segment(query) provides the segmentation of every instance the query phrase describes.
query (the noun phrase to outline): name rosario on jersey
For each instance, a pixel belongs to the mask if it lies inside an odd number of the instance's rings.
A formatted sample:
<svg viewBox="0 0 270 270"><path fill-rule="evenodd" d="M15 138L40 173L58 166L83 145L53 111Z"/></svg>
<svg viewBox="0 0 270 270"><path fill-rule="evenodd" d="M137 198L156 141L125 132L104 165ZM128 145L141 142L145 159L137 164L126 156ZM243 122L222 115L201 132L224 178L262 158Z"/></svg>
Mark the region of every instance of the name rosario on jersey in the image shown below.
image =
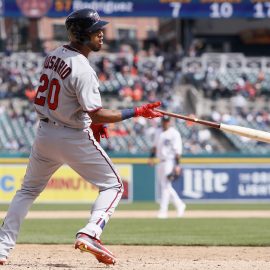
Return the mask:
<svg viewBox="0 0 270 270"><path fill-rule="evenodd" d="M47 56L44 63L44 67L45 69L49 69L53 70L59 74L59 75L63 80L69 76L72 70L65 62L65 61L58 57L54 56Z"/></svg>

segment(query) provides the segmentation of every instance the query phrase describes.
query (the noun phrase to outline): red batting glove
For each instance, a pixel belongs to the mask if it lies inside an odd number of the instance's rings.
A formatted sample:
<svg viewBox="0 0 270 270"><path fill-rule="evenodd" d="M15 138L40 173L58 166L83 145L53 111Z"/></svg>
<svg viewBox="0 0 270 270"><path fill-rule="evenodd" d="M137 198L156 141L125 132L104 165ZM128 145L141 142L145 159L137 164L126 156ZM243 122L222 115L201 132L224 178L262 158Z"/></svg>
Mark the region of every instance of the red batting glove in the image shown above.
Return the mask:
<svg viewBox="0 0 270 270"><path fill-rule="evenodd" d="M100 128L100 132L101 138L105 138L108 139L109 138L108 125L104 124L103 123L101 130Z"/></svg>
<svg viewBox="0 0 270 270"><path fill-rule="evenodd" d="M135 116L141 116L145 118L151 119L157 117L162 117L163 115L163 114L154 110L156 108L160 106L161 104L161 102L156 102L154 103L146 104L139 107L135 107Z"/></svg>
<svg viewBox="0 0 270 270"><path fill-rule="evenodd" d="M108 132L107 125L99 124L95 124L91 123L90 128L92 129L93 133L94 136L97 142L100 142L100 137L103 138L104 138L108 139L109 137Z"/></svg>

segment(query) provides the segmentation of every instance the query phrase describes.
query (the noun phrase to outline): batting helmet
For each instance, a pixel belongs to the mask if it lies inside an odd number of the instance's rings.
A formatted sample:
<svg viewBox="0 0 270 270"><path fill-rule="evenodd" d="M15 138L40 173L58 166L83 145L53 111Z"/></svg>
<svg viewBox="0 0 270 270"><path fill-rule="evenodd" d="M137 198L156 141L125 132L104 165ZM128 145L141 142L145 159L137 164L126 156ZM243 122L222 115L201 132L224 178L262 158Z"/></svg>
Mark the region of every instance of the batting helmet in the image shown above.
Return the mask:
<svg viewBox="0 0 270 270"><path fill-rule="evenodd" d="M100 20L100 16L99 16L98 12L92 9L85 8L85 9L78 10L71 13L67 18L65 22L65 25L68 32L70 36L78 42L81 43L85 43L88 39L89 34L90 34L98 30L103 28L108 22Z"/></svg>

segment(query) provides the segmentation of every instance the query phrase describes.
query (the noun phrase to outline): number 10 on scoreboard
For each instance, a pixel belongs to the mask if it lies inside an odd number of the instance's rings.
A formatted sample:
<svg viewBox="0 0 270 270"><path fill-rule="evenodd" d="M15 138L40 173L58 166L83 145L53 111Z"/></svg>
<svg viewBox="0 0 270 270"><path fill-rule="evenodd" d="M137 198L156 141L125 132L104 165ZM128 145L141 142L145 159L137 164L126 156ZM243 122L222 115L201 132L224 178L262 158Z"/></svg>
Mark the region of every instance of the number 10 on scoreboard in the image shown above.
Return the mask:
<svg viewBox="0 0 270 270"><path fill-rule="evenodd" d="M233 16L233 6L231 3L225 2L223 3L214 3L209 6L209 17L212 18L229 18ZM174 18L178 18L180 14L182 6L182 4L180 3L170 3L170 7L172 7L172 17Z"/></svg>

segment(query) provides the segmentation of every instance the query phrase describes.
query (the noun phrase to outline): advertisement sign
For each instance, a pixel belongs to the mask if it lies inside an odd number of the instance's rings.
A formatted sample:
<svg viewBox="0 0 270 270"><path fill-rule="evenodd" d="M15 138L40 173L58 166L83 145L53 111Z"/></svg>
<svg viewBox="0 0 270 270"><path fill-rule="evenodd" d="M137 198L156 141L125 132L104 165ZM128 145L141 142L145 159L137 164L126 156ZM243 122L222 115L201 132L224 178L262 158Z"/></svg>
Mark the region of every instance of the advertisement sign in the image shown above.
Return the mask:
<svg viewBox="0 0 270 270"><path fill-rule="evenodd" d="M268 164L262 165L238 164L224 165L220 164L212 165L195 165L184 166L182 173L179 179L173 183L174 187L182 198L194 200L220 200L218 199L227 200L247 200L245 199L251 200L270 199L270 167Z"/></svg>
<svg viewBox="0 0 270 270"><path fill-rule="evenodd" d="M270 4L268 1L232 0L225 1L206 0L208 1L196 0L115 0L45 0L0 0L0 11L3 16L11 17L26 16L32 18L39 18L43 16L54 17L65 17L71 12L79 9L86 8L96 9L102 17L106 16L125 17L160 17L183 18L224 18L226 19L234 17L256 18L257 19L270 17Z"/></svg>
<svg viewBox="0 0 270 270"><path fill-rule="evenodd" d="M89 202L94 202L98 194L98 189L94 186L87 182L71 169L67 166L62 166L52 177L45 189L38 198L37 201L42 203L51 202L74 202L78 203ZM9 203L12 199L18 189L20 189L26 169L26 165L0 165L0 202ZM124 165L118 164L116 167L122 179L124 185L125 191L122 197L122 200L131 201L133 196L132 191L133 174L131 165Z"/></svg>

